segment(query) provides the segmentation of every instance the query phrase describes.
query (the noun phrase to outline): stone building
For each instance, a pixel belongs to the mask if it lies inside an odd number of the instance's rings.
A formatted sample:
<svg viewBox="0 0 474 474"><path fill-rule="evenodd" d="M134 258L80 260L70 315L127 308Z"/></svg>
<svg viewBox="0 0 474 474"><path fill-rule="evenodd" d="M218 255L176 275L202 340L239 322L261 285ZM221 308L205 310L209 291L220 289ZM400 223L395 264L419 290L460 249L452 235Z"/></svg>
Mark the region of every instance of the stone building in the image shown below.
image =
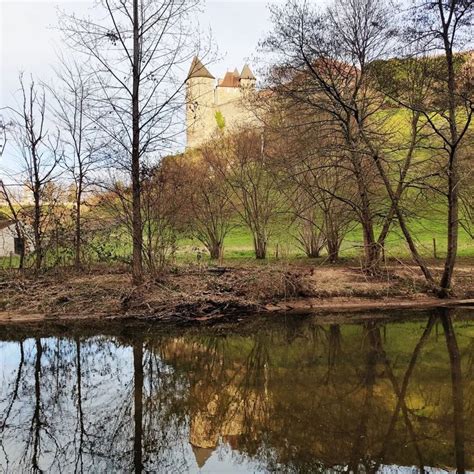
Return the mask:
<svg viewBox="0 0 474 474"><path fill-rule="evenodd" d="M251 101L256 89L256 79L249 66L245 65L240 73L236 69L232 72L227 72L223 78L217 80L208 70L196 56L191 65L186 84L187 104L186 111L187 148L198 148L214 136L221 129L232 130L242 126L257 126L261 123L252 111Z"/></svg>
<svg viewBox="0 0 474 474"><path fill-rule="evenodd" d="M0 216L0 257L8 257L20 253L20 245L24 244L17 238L15 230L15 222L12 220L4 219Z"/></svg>

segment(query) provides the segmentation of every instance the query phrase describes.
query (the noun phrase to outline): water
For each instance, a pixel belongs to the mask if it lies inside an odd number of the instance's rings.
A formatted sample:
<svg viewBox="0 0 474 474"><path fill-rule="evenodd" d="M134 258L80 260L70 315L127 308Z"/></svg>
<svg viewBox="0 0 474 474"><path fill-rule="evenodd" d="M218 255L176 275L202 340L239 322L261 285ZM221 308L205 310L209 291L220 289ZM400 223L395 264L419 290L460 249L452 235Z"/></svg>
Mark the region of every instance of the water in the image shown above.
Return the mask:
<svg viewBox="0 0 474 474"><path fill-rule="evenodd" d="M295 316L258 320L234 331L210 329L165 332L141 325L113 326L100 329L44 327L37 329L0 327L0 472L163 472L168 473L203 472L336 472L343 471L412 473L423 467L428 470L474 470L474 310L440 310L409 315L404 312L368 316L319 318L312 316Z"/></svg>

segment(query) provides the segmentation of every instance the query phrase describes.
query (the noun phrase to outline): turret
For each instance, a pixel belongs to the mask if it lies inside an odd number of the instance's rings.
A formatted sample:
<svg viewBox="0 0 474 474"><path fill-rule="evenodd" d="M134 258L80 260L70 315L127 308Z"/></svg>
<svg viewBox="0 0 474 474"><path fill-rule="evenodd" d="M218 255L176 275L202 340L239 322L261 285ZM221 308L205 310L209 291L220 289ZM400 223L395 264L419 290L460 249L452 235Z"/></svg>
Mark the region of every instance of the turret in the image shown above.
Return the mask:
<svg viewBox="0 0 474 474"><path fill-rule="evenodd" d="M209 131L214 121L214 94L215 78L207 69L197 57L194 57L188 75L186 82L186 118L187 140L187 147L192 148L197 147L207 139L209 135Z"/></svg>
<svg viewBox="0 0 474 474"><path fill-rule="evenodd" d="M246 88L251 88L255 87L256 81L256 79L250 68L247 63L245 64L240 75L240 83L241 87Z"/></svg>

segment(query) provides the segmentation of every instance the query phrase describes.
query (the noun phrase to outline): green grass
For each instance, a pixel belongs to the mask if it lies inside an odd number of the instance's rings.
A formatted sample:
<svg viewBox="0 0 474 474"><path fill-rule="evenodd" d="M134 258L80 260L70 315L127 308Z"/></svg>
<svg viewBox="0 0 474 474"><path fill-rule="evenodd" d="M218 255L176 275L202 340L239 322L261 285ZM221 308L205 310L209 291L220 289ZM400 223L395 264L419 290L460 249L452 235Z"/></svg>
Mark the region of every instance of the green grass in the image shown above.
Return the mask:
<svg viewBox="0 0 474 474"><path fill-rule="evenodd" d="M433 238L436 239L437 256L440 260L446 256L446 226L441 220L423 218L409 221L409 227L423 257L428 258L433 258ZM232 261L241 261L254 260L252 237L249 231L243 226L238 226L231 231L225 240L224 248L225 260ZM277 248L280 258L297 259L306 259L305 255L299 247L291 229L283 226L278 226L271 236L268 248L268 260L275 260ZM400 228L394 227L387 238L386 245L386 257L399 259L410 258L410 253ZM360 227L355 227L345 238L341 247L340 258L356 259L361 257L363 252L362 243L362 232ZM196 262L196 248L203 249L203 245L196 239L184 238L178 242L177 261L184 263ZM474 258L474 242L464 230L460 229L459 238L458 256L464 258ZM109 253L125 257L131 254L130 243L116 239L115 249L111 249ZM10 268L10 257L0 258L0 268ZM18 266L18 258L14 256L11 261L13 267ZM109 243L106 247L114 247Z"/></svg>
<svg viewBox="0 0 474 474"><path fill-rule="evenodd" d="M437 257L443 259L446 255L446 226L443 222L433 219L422 218L410 221L409 226L421 255L427 258L433 257L433 237L436 241ZM250 232L244 227L237 227L231 231L225 240L224 249L226 259L233 260L254 259L252 239ZM297 258L305 258L304 253L298 247L297 241L291 234L291 229L285 231L279 228L271 237L268 249L268 258L274 258L276 254L277 244L280 257ZM387 237L386 246L386 257L391 258L410 258L410 253L404 237L399 227L394 227ZM363 240L361 227L357 227L348 233L342 244L340 254L341 258L358 258L363 252L362 246ZM474 257L474 242L464 230L460 228L458 257ZM181 249L179 253L181 257L192 252L192 246L203 247L197 240L185 239L180 242Z"/></svg>

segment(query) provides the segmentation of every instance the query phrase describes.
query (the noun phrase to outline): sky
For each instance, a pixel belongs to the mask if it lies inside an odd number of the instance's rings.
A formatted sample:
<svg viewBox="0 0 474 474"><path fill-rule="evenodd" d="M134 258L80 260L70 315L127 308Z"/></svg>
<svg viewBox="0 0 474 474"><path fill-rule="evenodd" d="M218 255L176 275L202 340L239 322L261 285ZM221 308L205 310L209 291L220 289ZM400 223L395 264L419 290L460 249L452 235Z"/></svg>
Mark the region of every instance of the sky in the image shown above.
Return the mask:
<svg viewBox="0 0 474 474"><path fill-rule="evenodd" d="M18 75L21 70L26 74L32 74L37 81L49 82L53 76L52 67L57 61L57 53L64 50L60 38L60 32L56 30L58 8L82 16L93 16L94 0L55 0L51 1L37 0L0 0L0 109L9 106L13 107L17 105L15 95L18 91ZM211 31L213 44L218 49L217 60L209 66L210 72L216 77L223 77L226 71L236 69L240 71L245 63L249 63L254 72L258 72L256 61L258 43L271 28L270 19L269 4L284 0L249 0L245 1L225 0L209 0L202 4L202 11L198 19L200 27L203 31ZM15 169L15 161L20 158L15 156L11 146L0 159L0 172L4 178ZM6 118L7 113L0 111L0 117ZM311 0L322 5L325 0Z"/></svg>
<svg viewBox="0 0 474 474"><path fill-rule="evenodd" d="M61 50L60 33L54 29L56 22L58 8L74 11L78 16L88 13L95 3L91 0L78 2L73 0L47 1L23 0L0 0L0 15L1 35L0 40L1 62L0 107L11 103L12 95L18 87L18 72L22 71L47 81L51 74L51 67L56 61L56 51ZM238 1L223 0L212 0L203 4L203 11L199 18L201 29L212 31L213 44L218 47L218 60L209 67L214 76L221 77L228 70L241 69L245 62L250 62L255 54L258 42L270 28L268 2L264 0Z"/></svg>

